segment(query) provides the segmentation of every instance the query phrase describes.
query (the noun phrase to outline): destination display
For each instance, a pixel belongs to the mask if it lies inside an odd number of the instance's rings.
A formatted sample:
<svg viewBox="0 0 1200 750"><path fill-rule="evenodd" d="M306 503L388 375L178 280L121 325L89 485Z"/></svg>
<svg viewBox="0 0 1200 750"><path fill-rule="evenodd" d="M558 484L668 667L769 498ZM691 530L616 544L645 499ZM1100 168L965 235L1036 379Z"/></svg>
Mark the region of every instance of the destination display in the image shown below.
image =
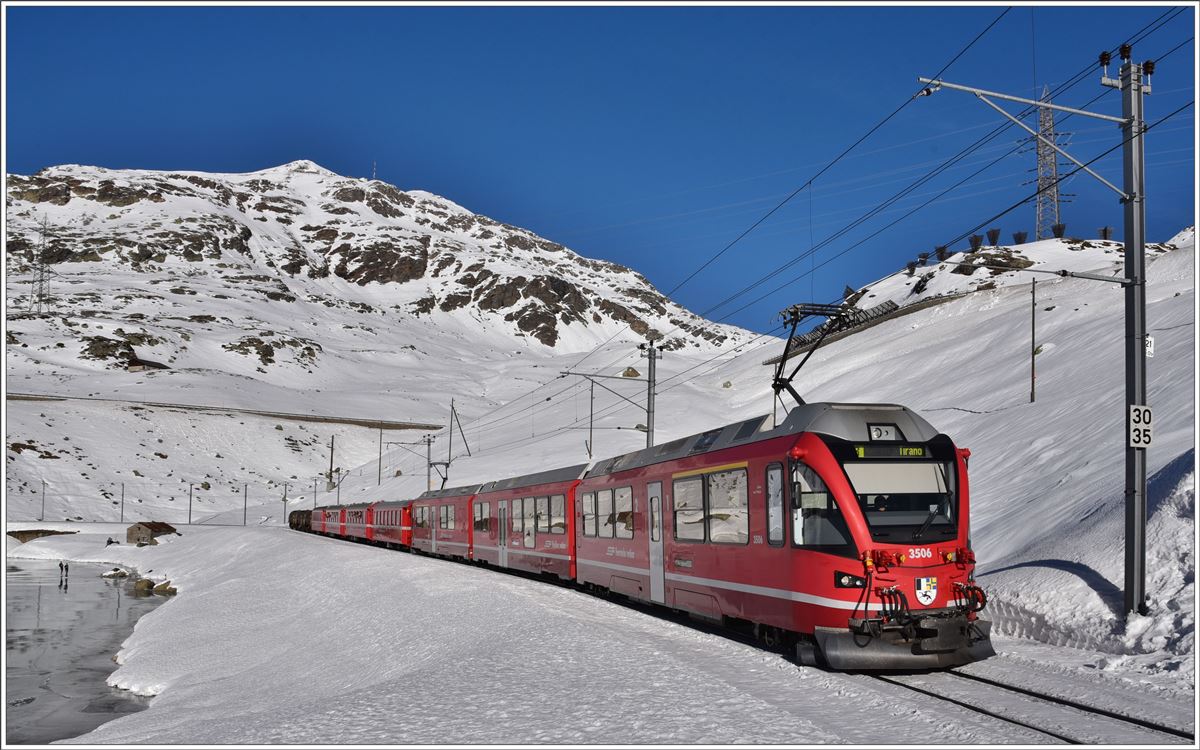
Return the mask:
<svg viewBox="0 0 1200 750"><path fill-rule="evenodd" d="M858 458L913 458L922 459L928 457L926 447L921 445L876 444L855 444L854 449Z"/></svg>

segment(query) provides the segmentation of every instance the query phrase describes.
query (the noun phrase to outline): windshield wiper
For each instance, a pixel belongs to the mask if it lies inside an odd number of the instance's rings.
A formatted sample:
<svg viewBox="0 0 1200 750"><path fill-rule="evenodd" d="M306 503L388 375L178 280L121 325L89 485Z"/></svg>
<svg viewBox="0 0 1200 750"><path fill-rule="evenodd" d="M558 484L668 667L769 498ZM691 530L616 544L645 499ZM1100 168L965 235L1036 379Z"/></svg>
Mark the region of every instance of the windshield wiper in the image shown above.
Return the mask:
<svg viewBox="0 0 1200 750"><path fill-rule="evenodd" d="M920 528L913 532L912 539L913 541L917 541L928 529L939 513L939 509L935 509L931 511L920 527Z"/></svg>

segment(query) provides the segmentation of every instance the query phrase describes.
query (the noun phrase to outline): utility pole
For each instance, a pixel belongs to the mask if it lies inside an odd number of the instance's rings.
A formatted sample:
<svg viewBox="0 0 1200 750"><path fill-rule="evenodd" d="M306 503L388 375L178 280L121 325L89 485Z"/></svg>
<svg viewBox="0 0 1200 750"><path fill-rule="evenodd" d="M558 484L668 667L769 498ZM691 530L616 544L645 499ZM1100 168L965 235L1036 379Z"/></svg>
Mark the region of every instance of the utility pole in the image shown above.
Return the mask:
<svg viewBox="0 0 1200 750"><path fill-rule="evenodd" d="M333 479L334 461L334 454L335 436L331 434L330 453L330 460L329 471L327 477L327 491L334 489Z"/></svg>
<svg viewBox="0 0 1200 750"><path fill-rule="evenodd" d="M662 356L660 351L655 348L655 343L653 339L644 344L639 344L639 349L644 351L648 358L647 385L647 404L646 408L647 416L647 438L646 447L650 449L654 444L655 391L656 379L656 360Z"/></svg>
<svg viewBox="0 0 1200 750"><path fill-rule="evenodd" d="M1124 188L1128 198L1124 201L1125 276L1131 283L1125 288L1126 328L1126 399L1130 438L1126 448L1125 611L1146 614L1145 571L1146 556L1145 543L1147 515L1146 494L1146 449L1151 440L1134 440L1134 414L1144 414L1145 424L1150 425L1150 413L1146 401L1146 365L1145 274L1144 95L1150 87L1142 81L1143 71L1148 76L1154 71L1153 61L1139 65L1132 62L1130 45L1123 45L1120 51L1122 63L1118 85L1122 94L1123 134L1125 138L1123 157Z"/></svg>
<svg viewBox="0 0 1200 750"><path fill-rule="evenodd" d="M318 479L314 477L313 482L313 509L315 510L317 506L317 489Z"/></svg>
<svg viewBox="0 0 1200 750"><path fill-rule="evenodd" d="M377 485L381 484L382 474L382 468L383 428L381 423L379 430L379 443L378 458L377 481Z"/></svg>
<svg viewBox="0 0 1200 750"><path fill-rule="evenodd" d="M41 511L39 521L44 521L45 495L45 481L41 479Z"/></svg>
<svg viewBox="0 0 1200 750"><path fill-rule="evenodd" d="M120 521L123 525L124 517L125 490L124 483L121 483L121 500Z"/></svg>
<svg viewBox="0 0 1200 750"><path fill-rule="evenodd" d="M1103 70L1100 84L1122 92L1122 117L1115 117L926 78L917 79L928 86L916 95L927 96L942 88L965 91L972 94L1118 194L1124 209L1125 252L1125 278L1109 279L1094 276L1090 278L1118 283L1125 287L1126 446L1125 479L1125 506L1124 604L1126 613L1147 614L1145 585L1146 477L1146 450L1152 442L1152 413L1146 402L1145 234L1144 143L1144 96L1151 92L1149 78L1154 72L1154 62L1133 63L1131 45L1123 43L1119 50L1121 65L1118 79L1108 78L1109 51L1100 52L1099 63ZM1119 123L1123 136L1123 188L1117 187L991 101L990 97Z"/></svg>
<svg viewBox="0 0 1200 750"><path fill-rule="evenodd" d="M589 459L594 455L594 390L597 385L645 412L647 419L645 430L647 437L647 448L653 447L654 411L654 389L656 382L656 360L662 356L660 351L655 348L654 341L637 345L649 359L647 383L647 402L644 406L599 382L598 379L605 379L641 382L641 378L626 375L616 376L568 371L559 371L563 375L573 375L585 378L590 382L589 440L585 443ZM642 429L643 425L638 425L635 429ZM635 373L635 369L629 368Z"/></svg>
<svg viewBox="0 0 1200 750"><path fill-rule="evenodd" d="M427 485L427 490L432 490L432 481L431 477L432 469L432 436L427 434L424 438L427 450L426 461Z"/></svg>
<svg viewBox="0 0 1200 750"><path fill-rule="evenodd" d="M193 490L193 485L189 482L189 495L188 518L188 525L190 526L192 523L192 512Z"/></svg>
<svg viewBox="0 0 1200 750"><path fill-rule="evenodd" d="M1030 403L1034 403L1036 399L1036 367L1035 358L1037 354L1036 333L1036 307L1037 303L1036 292L1036 278L1032 281L1031 298L1031 380Z"/></svg>
<svg viewBox="0 0 1200 750"><path fill-rule="evenodd" d="M244 505L243 522L243 526L247 526L248 500L248 483L244 483Z"/></svg>

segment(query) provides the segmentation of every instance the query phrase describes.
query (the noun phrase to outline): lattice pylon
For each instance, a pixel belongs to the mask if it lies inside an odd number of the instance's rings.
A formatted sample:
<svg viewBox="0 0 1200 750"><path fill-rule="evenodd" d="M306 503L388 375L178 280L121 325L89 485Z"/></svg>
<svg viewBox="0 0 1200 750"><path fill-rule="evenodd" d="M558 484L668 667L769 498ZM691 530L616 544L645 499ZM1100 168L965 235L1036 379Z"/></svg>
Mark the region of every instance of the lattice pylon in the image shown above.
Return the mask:
<svg viewBox="0 0 1200 750"><path fill-rule="evenodd" d="M1039 191L1036 201L1036 239L1040 240L1054 236L1052 227L1060 222L1060 200L1057 180L1058 154L1045 141L1057 144L1057 136L1054 123L1054 110L1042 106L1039 110L1038 132L1041 137L1036 143L1037 165L1037 186ZM1040 100L1049 103L1050 99L1049 88L1045 86Z"/></svg>

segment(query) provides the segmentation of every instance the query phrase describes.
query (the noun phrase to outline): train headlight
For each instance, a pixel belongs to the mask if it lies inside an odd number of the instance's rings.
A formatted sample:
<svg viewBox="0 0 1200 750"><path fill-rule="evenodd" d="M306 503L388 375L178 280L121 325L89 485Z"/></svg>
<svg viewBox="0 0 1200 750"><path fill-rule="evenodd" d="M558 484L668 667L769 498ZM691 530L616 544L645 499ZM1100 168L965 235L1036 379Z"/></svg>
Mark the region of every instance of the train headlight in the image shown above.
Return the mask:
<svg viewBox="0 0 1200 750"><path fill-rule="evenodd" d="M859 576L838 571L834 575L834 584L835 588L863 588L866 583L865 579Z"/></svg>

